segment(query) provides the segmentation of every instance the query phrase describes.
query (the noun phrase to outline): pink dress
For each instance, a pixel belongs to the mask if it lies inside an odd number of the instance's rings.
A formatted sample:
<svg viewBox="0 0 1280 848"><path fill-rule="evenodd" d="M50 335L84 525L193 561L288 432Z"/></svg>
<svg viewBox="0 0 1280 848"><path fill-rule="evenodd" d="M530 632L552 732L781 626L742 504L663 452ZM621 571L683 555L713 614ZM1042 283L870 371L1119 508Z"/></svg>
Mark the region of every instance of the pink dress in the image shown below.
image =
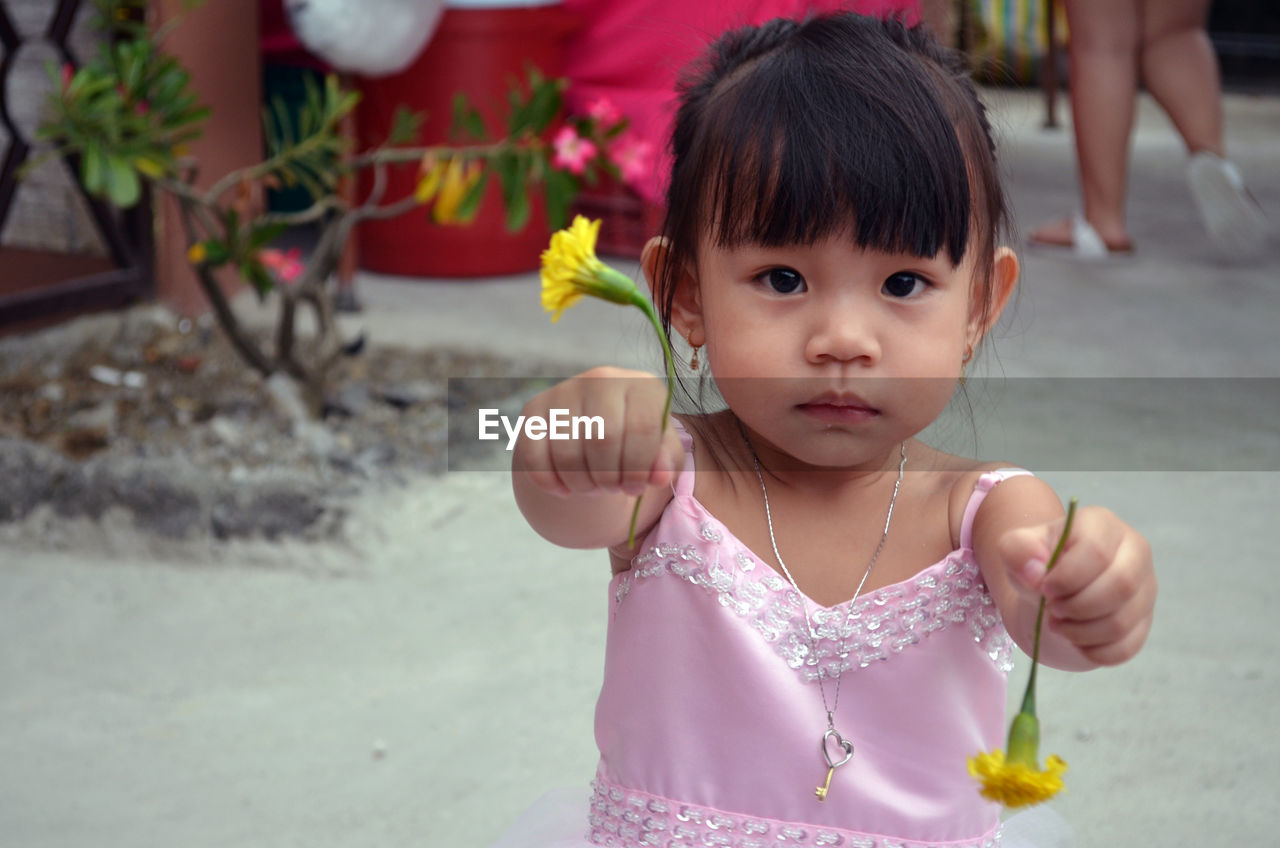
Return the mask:
<svg viewBox="0 0 1280 848"><path fill-rule="evenodd" d="M964 513L960 548L906 580L866 593L853 603L826 608L798 595L789 583L736 538L695 499L691 449L672 500L628 569L611 581L604 681L596 711L595 733L601 756L586 810L579 799L546 798L494 848L573 846L760 848L767 846L848 846L852 848L981 848L1001 844L1000 807L981 798L965 764L969 755L1004 746L1006 681L1013 647L972 555L971 522L986 492L1002 480L1028 471L1007 469L982 475ZM827 721L817 677L819 668L843 679L835 725L856 748L852 761L836 770L825 802L814 797L828 770L819 746ZM1021 844L1068 845L1065 827L1052 838L1018 840ZM814 652L803 612L809 609L818 639ZM828 676L828 700L836 689Z"/></svg>

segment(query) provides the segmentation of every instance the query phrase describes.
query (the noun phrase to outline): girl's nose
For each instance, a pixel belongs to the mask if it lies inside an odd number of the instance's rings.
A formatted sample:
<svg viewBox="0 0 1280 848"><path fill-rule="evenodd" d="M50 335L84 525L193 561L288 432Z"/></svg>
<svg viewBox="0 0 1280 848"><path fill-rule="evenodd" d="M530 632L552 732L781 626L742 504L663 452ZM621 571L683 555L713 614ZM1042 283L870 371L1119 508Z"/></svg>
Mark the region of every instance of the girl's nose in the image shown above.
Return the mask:
<svg viewBox="0 0 1280 848"><path fill-rule="evenodd" d="M815 317L815 323L807 341L805 353L808 360L815 363L830 361L848 363L862 360L866 364L872 364L880 358L881 351L873 317L864 305L842 304L826 304Z"/></svg>

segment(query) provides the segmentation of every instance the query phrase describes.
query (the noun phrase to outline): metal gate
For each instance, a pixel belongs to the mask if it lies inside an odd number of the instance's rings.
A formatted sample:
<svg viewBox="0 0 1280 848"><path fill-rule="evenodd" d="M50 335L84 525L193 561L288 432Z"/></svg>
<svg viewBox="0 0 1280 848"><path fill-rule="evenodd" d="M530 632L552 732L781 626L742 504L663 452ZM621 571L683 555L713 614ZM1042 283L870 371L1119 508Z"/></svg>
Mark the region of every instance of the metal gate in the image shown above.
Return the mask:
<svg viewBox="0 0 1280 848"><path fill-rule="evenodd" d="M10 248L0 243L0 331L20 325L34 325L79 312L122 305L152 295L154 270L151 208L148 196L134 208L123 212L84 193L77 177L80 164L71 157L62 161L85 204L106 253L104 257L74 256L47 250ZM70 45L70 34L82 6L89 6L81 0L55 0L54 8L42 35L23 37L14 23L11 0L0 0L0 123L9 137L0 149L0 237L4 233L18 188L18 172L32 154L32 143L13 119L9 101L10 77L16 59L24 44L40 41L53 50L61 61L77 68L80 64Z"/></svg>

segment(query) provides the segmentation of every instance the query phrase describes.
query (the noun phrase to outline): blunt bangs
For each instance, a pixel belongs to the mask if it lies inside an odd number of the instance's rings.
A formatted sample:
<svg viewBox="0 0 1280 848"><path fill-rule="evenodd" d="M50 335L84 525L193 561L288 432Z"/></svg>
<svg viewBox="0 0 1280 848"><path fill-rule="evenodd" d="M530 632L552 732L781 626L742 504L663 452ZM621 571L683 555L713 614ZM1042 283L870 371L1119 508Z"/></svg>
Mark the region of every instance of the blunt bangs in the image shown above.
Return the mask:
<svg viewBox="0 0 1280 848"><path fill-rule="evenodd" d="M931 258L944 249L953 266L962 262L972 226L986 216L972 208L970 176L949 90L925 61L892 46L893 39L880 26L840 25L814 28L801 23L789 39L741 66L700 99L701 117L689 137L672 137L676 166L671 186L701 186L698 196L669 198L672 204L685 202L697 221L709 222L711 237L719 246L809 244L851 229L859 248Z"/></svg>

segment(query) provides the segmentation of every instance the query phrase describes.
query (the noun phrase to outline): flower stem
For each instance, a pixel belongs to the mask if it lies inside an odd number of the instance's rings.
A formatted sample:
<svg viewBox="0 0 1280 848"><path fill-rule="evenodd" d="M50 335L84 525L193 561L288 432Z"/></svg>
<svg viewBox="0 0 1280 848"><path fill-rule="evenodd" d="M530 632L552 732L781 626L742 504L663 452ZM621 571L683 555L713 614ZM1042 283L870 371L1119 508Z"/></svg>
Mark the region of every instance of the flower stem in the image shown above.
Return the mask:
<svg viewBox="0 0 1280 848"><path fill-rule="evenodd" d="M1026 690L1020 711L1031 715L1035 715L1035 685L1041 639L1041 633L1045 607L1045 598L1041 596L1035 627L1031 669ZM1046 575L1055 566L1062 552L1072 527L1078 499L1073 497L1069 503L1063 530L1055 548L1046 566Z"/></svg>
<svg viewBox="0 0 1280 848"><path fill-rule="evenodd" d="M660 432L665 433L672 401L675 379L673 355L666 335L650 301L638 292L633 301L646 315L653 326L662 345L667 375L667 393L662 415ZM629 529L628 545L634 548L636 527L642 496L636 498Z"/></svg>

